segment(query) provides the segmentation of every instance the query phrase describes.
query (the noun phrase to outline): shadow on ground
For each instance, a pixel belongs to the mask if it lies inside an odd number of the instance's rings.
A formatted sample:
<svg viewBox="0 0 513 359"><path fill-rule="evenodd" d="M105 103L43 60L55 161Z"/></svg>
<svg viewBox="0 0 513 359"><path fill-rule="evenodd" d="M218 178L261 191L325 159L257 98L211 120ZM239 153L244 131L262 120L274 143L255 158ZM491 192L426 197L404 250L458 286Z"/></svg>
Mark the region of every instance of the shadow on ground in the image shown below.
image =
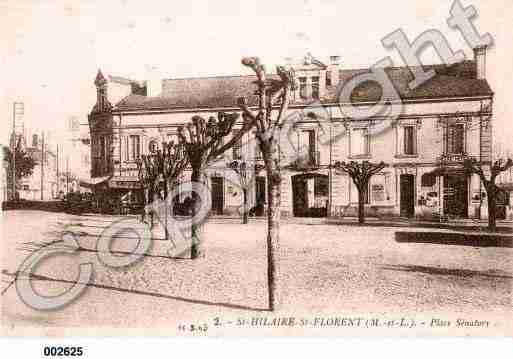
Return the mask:
<svg viewBox="0 0 513 359"><path fill-rule="evenodd" d="M513 248L513 236L502 235L498 234L485 234L453 233L431 232L422 232L404 231L395 233L395 240L399 243L420 243L435 244L454 245L478 247L494 247Z"/></svg>
<svg viewBox="0 0 513 359"><path fill-rule="evenodd" d="M433 275L453 276L464 277L473 277L477 276L493 278L506 279L510 280L513 279L513 276L506 274L499 273L495 273L490 271L480 271L460 269L452 269L446 268L425 266L409 265L386 265L381 267L382 269L387 270L407 272L415 272Z"/></svg>

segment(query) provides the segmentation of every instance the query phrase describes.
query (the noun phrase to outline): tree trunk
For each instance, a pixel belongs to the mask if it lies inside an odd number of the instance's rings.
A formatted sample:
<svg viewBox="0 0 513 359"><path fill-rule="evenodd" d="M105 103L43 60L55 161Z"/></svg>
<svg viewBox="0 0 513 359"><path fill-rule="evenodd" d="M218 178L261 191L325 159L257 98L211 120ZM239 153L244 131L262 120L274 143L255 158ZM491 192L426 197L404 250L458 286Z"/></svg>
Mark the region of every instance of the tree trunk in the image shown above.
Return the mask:
<svg viewBox="0 0 513 359"><path fill-rule="evenodd" d="M164 196L163 200L165 208L164 211L165 221L164 219L164 224L165 240L169 240L168 227L168 204L167 200L168 194L168 185L167 180L165 177L163 180L163 196Z"/></svg>
<svg viewBox="0 0 513 359"><path fill-rule="evenodd" d="M365 222L365 215L364 208L366 191L365 190L365 185L364 188L358 188L358 220L359 224L364 224Z"/></svg>
<svg viewBox="0 0 513 359"><path fill-rule="evenodd" d="M496 193L492 184L492 188L487 189L488 205L488 227L490 231L495 232L496 230Z"/></svg>
<svg viewBox="0 0 513 359"><path fill-rule="evenodd" d="M147 191L148 190L143 187L143 194L142 198L143 204L142 202L141 218L141 222L144 223L146 218L146 206L148 203L147 197L148 197Z"/></svg>
<svg viewBox="0 0 513 359"><path fill-rule="evenodd" d="M241 223L245 224L248 224L248 217L247 198L247 188L243 188L243 222Z"/></svg>
<svg viewBox="0 0 513 359"><path fill-rule="evenodd" d="M200 224L191 223L191 259L198 258L201 253L200 242ZM199 206L201 205L199 196L196 192L192 192L191 197L192 198L191 213L192 218L196 218L195 217L199 210ZM196 183L203 183L202 179L202 173L201 166L192 166L191 182Z"/></svg>
<svg viewBox="0 0 513 359"><path fill-rule="evenodd" d="M269 310L272 311L276 308L277 300L277 295L276 291L278 278L278 267L276 261L276 256L279 252L279 237L280 217L281 195L281 175L279 165L279 153L277 144L269 146L269 151L262 151L266 165L266 170L268 186L268 191L267 216L268 222L267 245L267 268Z"/></svg>

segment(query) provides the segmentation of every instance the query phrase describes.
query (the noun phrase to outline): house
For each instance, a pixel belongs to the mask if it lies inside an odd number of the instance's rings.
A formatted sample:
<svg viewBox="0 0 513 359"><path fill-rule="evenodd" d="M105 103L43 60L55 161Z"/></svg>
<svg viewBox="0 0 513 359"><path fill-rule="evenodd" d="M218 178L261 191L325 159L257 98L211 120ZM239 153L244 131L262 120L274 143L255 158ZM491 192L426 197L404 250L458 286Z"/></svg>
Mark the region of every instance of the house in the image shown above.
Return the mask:
<svg viewBox="0 0 513 359"><path fill-rule="evenodd" d="M30 176L25 177L20 180L19 195L19 199L32 200L49 200L56 199L58 195L57 186L56 161L56 155L45 146L43 152L43 147L38 135L34 133L32 140L32 146L25 148L27 155L34 159L35 163L36 163Z"/></svg>
<svg viewBox="0 0 513 359"><path fill-rule="evenodd" d="M414 78L408 67L385 68L385 72L400 97L401 111L398 116L378 115L363 120L347 116L347 109L372 106L380 101L382 90L378 83L367 81L353 89L349 102L340 102L339 94L344 85L356 77L368 73L370 69L344 69L338 56L332 56L325 64L308 53L301 61L288 60L287 65L295 70L297 83L280 137L282 180L281 211L286 216L348 216L356 214L357 190L349 177L335 172L331 166L337 161L385 161L389 166L371 179L366 199L367 215L434 218L445 217L480 217L486 213L485 202L481 197L483 191L478 177L465 175L462 167L463 159L472 156L487 164L491 159L493 93L485 77L486 48L475 49L475 59L451 65L426 65L425 70L434 70L436 74L431 80L412 90L408 85ZM175 137L179 126L189 121L193 115L214 116L220 111L240 112L236 102L238 97L245 96L253 107L256 103L254 76L228 76L168 79L140 82L104 75L100 70L95 80L98 99L89 116L92 167L91 174L97 192L119 198L129 191L139 193L136 161L141 155L155 150L161 142ZM248 133L239 144L209 173L212 196L212 211L221 215L236 212L241 204L241 192L223 164L235 157L255 164L261 161L253 133ZM266 173L257 172L249 193L253 204L266 202Z"/></svg>

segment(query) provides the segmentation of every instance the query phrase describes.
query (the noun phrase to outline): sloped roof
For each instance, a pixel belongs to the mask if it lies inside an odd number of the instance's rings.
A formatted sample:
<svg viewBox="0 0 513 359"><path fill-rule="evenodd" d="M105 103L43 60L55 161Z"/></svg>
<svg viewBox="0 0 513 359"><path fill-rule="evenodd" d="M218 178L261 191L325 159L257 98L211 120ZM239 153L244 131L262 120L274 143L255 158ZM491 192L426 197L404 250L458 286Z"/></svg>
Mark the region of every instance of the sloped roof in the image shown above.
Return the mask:
<svg viewBox="0 0 513 359"><path fill-rule="evenodd" d="M125 111L138 110L171 110L205 108L228 108L237 107L237 98L243 96L247 98L250 105L256 105L255 84L256 76L222 76L214 77L171 79L163 80L163 90L161 96L155 97L148 97L140 95L129 95L116 105L115 110ZM442 65L432 65L424 67L425 71L432 69L437 73L432 79L413 90L409 89L408 85L414 78L408 67L396 67L384 69L402 99L408 100L482 96L494 95L487 81L475 78L475 63L471 61L465 61L449 67ZM351 101L355 103L379 101L381 97L381 86L374 82L365 82L356 88L352 95ZM358 69L354 70L339 70L340 86L356 76L371 71L368 69ZM336 103L338 95L336 86L331 86L326 88L323 98L320 99L322 103Z"/></svg>

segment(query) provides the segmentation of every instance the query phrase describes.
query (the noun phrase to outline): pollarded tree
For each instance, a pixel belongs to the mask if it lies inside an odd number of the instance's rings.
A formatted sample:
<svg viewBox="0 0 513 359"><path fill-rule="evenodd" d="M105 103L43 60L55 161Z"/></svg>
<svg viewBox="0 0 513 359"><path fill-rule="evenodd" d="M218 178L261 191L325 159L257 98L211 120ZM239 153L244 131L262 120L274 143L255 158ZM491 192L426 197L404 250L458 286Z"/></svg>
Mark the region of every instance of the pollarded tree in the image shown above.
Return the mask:
<svg viewBox="0 0 513 359"><path fill-rule="evenodd" d="M199 116L194 116L190 123L179 128L178 133L179 142L183 144L186 154L192 170L191 177L191 182L196 183L205 184L206 170L208 165L218 159L223 154L241 140L242 136L250 130L253 126L254 122L251 118L243 117L242 127L225 143L225 138L231 134L234 126L240 114L235 113L227 114L219 111L217 118L212 116L207 120ZM194 220L191 226L191 258L197 258L200 253L200 240L199 225ZM192 201L192 217L194 218L198 212L200 207L200 199L197 192L191 193Z"/></svg>
<svg viewBox="0 0 513 359"><path fill-rule="evenodd" d="M279 142L280 129L289 105L291 93L294 89L294 72L281 66L277 66L277 75L267 79L265 67L256 56L242 59L242 64L253 70L256 75L256 92L258 99L256 109L250 109L247 99L242 97L238 99L238 103L243 112L243 116L249 119L255 123L257 140L263 159L266 171L268 193L267 204L267 213L268 225L267 232L268 266L269 309L274 311L276 282L278 269L274 259L279 250L279 237L281 190L281 180Z"/></svg>
<svg viewBox="0 0 513 359"><path fill-rule="evenodd" d="M144 222L148 214L150 217L150 228L153 228L153 214L148 206L155 198L155 196L160 196L160 191L158 190L160 178L159 165L155 155L142 155L137 161L139 185L143 191L143 206L141 214L141 221Z"/></svg>
<svg viewBox="0 0 513 359"><path fill-rule="evenodd" d="M365 198L367 197L368 193L369 182L372 176L379 172L388 166L388 165L383 162L377 163L372 163L368 161L359 162L353 161L347 162L349 163L337 161L331 166L336 170L347 174L350 176L358 191L358 220L360 224L365 223L365 217L364 210Z"/></svg>
<svg viewBox="0 0 513 359"><path fill-rule="evenodd" d="M163 200L167 199L169 190L176 185L179 178L186 168L188 164L188 158L185 152L185 145L179 141L162 142L162 150L158 149L156 152L158 166L163 182Z"/></svg>
<svg viewBox="0 0 513 359"><path fill-rule="evenodd" d="M248 190L253 183L252 179L256 178L254 174L258 172L263 169L261 165L257 164L253 165L244 161L235 160L226 165L227 167L233 170L237 174L239 181L240 186L242 190L243 198L243 219L242 223L247 225L248 221Z"/></svg>
<svg viewBox="0 0 513 359"><path fill-rule="evenodd" d="M140 184L144 191L145 205L150 204L156 197L161 200L166 201L168 197L169 190L177 184L178 179L185 169L188 163L184 145L177 141L172 141L168 142L162 142L161 147L154 152L146 155L142 155L140 161L138 161L139 175ZM165 216L165 230L166 240L168 237L167 225L168 211L168 203L166 202L163 215ZM151 226L153 226L153 213L150 208ZM146 207L143 211L143 220L146 212Z"/></svg>
<svg viewBox="0 0 513 359"><path fill-rule="evenodd" d="M505 171L512 167L513 167L513 159L498 159L493 161L491 165L485 165L476 159L474 158L469 158L464 161L464 166L467 172L471 174L478 174L482 183L486 190L488 207L488 227L490 231L496 231L496 214L497 196L499 189L495 183L497 177L500 173ZM489 172L489 178L487 178L487 172Z"/></svg>
<svg viewBox="0 0 513 359"><path fill-rule="evenodd" d="M169 205L172 204L172 199L168 202L168 191L178 184L178 180L179 178L186 168L188 164L188 160L185 151L185 146L179 141L162 142L162 149L158 149L155 154L158 171L162 180L162 184L163 194L162 199L165 203L164 208L164 220L165 238L169 240L168 225L168 215Z"/></svg>

